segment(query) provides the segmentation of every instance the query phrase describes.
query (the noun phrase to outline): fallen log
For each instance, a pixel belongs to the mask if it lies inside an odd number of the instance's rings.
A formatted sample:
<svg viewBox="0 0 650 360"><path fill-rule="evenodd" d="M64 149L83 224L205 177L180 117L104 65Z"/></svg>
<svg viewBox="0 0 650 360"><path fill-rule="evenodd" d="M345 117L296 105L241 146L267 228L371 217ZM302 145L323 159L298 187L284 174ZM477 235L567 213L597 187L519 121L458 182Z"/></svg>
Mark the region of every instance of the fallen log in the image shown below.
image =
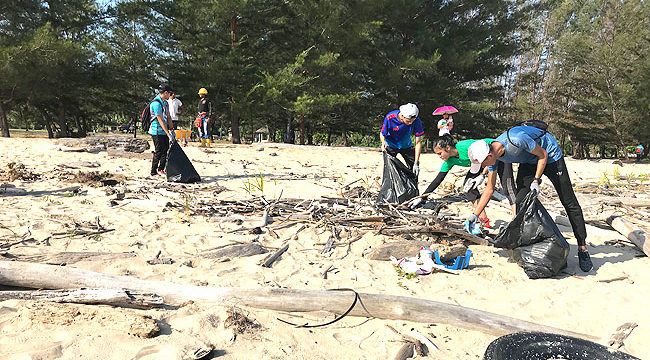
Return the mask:
<svg viewBox="0 0 650 360"><path fill-rule="evenodd" d="M63 252L59 253L47 253L27 255L4 253L0 254L3 257L12 260L27 262L35 262L56 265L63 265L70 264L86 260L113 260L131 258L136 257L136 254L131 252L112 253L104 252Z"/></svg>
<svg viewBox="0 0 650 360"><path fill-rule="evenodd" d="M607 219L607 223L624 236L631 241L643 252L650 257L650 243L647 238L644 231L633 224L621 216L611 216Z"/></svg>
<svg viewBox="0 0 650 360"><path fill-rule="evenodd" d="M0 285L45 289L96 288L124 289L154 293L162 296L166 304L177 305L190 301L212 304L243 305L264 309L289 312L329 311L338 314L347 312L355 296L351 291L303 290L280 288L267 288L249 289L225 287L206 287L178 284L160 281L149 281L131 277L106 274L76 268L18 262L0 261ZM499 336L522 331L535 331L559 334L597 341L598 337L565 330L466 307L428 300L400 296L376 294L358 293L359 299L347 315L432 323L442 323Z"/></svg>
<svg viewBox="0 0 650 360"><path fill-rule="evenodd" d="M118 289L95 288L93 289L75 289L53 290L34 290L12 291L0 291L0 301L12 299L27 300L37 300L61 303L101 304L142 309L148 309L163 305L163 298L154 294L128 290Z"/></svg>

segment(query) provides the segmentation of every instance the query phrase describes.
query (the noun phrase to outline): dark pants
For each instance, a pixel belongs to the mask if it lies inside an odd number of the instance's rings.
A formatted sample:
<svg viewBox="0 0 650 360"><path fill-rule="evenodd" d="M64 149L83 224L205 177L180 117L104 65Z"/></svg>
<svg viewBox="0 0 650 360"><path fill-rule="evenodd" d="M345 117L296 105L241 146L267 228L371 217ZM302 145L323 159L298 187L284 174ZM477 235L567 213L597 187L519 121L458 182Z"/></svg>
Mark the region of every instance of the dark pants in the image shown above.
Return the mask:
<svg viewBox="0 0 650 360"><path fill-rule="evenodd" d="M510 205L515 204L517 195L514 180L513 166L512 163L504 163L500 161L497 161L497 173L500 179L501 186L503 190L505 196L508 198Z"/></svg>
<svg viewBox="0 0 650 360"><path fill-rule="evenodd" d="M407 148L403 149L399 149L390 147L386 147L386 150L388 154L394 156L396 158L397 154L401 154L404 160L406 165L409 169L413 169L413 166L415 162L415 152L414 147Z"/></svg>
<svg viewBox="0 0 650 360"><path fill-rule="evenodd" d="M166 164L167 158L167 154L169 147L169 137L166 135L152 135L153 140L155 149L152 162L151 175L155 175L159 170L164 170Z"/></svg>
<svg viewBox="0 0 650 360"><path fill-rule="evenodd" d="M557 161L546 165L543 173L552 183L567 214L579 246L586 245L586 240L587 234L582 210L573 190L564 158ZM536 170L537 164L520 164L518 170L516 182L517 190L517 200L522 199L530 190L530 185L534 179Z"/></svg>
<svg viewBox="0 0 650 360"><path fill-rule="evenodd" d="M642 155L642 153L637 153L636 156L636 162L640 162Z"/></svg>

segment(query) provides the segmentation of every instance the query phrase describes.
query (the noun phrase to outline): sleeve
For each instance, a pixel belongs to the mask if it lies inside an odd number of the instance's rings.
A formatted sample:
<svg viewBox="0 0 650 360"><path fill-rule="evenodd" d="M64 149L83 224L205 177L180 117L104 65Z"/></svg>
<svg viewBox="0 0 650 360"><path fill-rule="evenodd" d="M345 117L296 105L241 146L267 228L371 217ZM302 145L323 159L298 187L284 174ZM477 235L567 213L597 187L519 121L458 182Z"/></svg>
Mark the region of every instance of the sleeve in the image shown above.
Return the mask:
<svg viewBox="0 0 650 360"><path fill-rule="evenodd" d="M380 132L382 135L387 136L389 135L388 130L389 126L388 125L388 120L387 116L386 116L383 121L383 125Z"/></svg>
<svg viewBox="0 0 650 360"><path fill-rule="evenodd" d="M163 108L159 101L154 100L151 104L150 107L150 112L154 115L163 115Z"/></svg>
<svg viewBox="0 0 650 360"><path fill-rule="evenodd" d="M443 119L442 119L438 121L438 127L441 126L446 125L446 121Z"/></svg>
<svg viewBox="0 0 650 360"><path fill-rule="evenodd" d="M441 167L440 172L448 172L452 169L455 164L448 160L444 162L443 163Z"/></svg>
<svg viewBox="0 0 650 360"><path fill-rule="evenodd" d="M175 100L178 102L178 107L184 106L183 105L183 103L178 99Z"/></svg>
<svg viewBox="0 0 650 360"><path fill-rule="evenodd" d="M432 182L426 189L423 194L428 194L433 192L442 182L446 176L448 172L446 172L440 171L436 177Z"/></svg>
<svg viewBox="0 0 650 360"><path fill-rule="evenodd" d="M423 136L424 132L422 124L421 120L418 116L413 124L414 135L417 137Z"/></svg>

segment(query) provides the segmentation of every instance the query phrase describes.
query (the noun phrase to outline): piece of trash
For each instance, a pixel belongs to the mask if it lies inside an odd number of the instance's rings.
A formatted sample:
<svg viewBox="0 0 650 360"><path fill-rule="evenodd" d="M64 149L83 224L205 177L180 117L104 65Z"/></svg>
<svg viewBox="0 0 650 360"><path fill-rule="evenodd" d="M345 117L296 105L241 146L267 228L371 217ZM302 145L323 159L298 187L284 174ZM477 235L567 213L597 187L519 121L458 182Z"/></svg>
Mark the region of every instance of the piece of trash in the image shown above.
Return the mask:
<svg viewBox="0 0 650 360"><path fill-rule="evenodd" d="M465 220L464 225L464 229L471 234L476 235L482 235L481 224L477 222L472 223L471 226L468 220Z"/></svg>
<svg viewBox="0 0 650 360"><path fill-rule="evenodd" d="M269 156L277 156L277 153L273 152L274 153L270 153Z"/></svg>
<svg viewBox="0 0 650 360"><path fill-rule="evenodd" d="M257 151L264 151L264 149L265 148L261 147L256 150Z"/></svg>
<svg viewBox="0 0 650 360"><path fill-rule="evenodd" d="M117 167L116 165L115 172L123 172L125 170L122 166L118 165Z"/></svg>
<svg viewBox="0 0 650 360"><path fill-rule="evenodd" d="M434 251L433 256L434 254L435 263L444 267L448 269L455 270L462 270L468 268L472 252L471 250L467 249L464 256L459 256L455 259L453 264L449 265L446 264L441 261L438 251Z"/></svg>

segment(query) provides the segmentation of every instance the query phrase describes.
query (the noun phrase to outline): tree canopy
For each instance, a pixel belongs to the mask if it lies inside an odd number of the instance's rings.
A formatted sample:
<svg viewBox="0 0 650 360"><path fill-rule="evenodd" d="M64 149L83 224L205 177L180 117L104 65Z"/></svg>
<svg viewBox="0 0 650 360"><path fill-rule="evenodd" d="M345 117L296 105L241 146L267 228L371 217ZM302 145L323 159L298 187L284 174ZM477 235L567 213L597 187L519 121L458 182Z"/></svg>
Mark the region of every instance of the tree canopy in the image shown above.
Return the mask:
<svg viewBox="0 0 650 360"><path fill-rule="evenodd" d="M554 133L574 144L624 147L635 142L650 143L649 106L649 5L642 1L583 0L513 1L336 0L312 1L250 0L125 0L105 2L89 0L16 0L0 4L0 125L3 136L10 136L9 128L47 129L49 136L79 136L110 125L135 122L160 83L170 83L186 106L186 126L194 115L198 88L207 87L212 102L216 134L231 133L233 142L250 141L258 128L267 127L272 136L299 129L301 144L336 138L344 144L372 145L377 143L383 116L407 101L418 105L427 136L438 136L431 111L442 104L458 107L455 132L462 138L494 136L512 124L534 117L549 122Z"/></svg>

